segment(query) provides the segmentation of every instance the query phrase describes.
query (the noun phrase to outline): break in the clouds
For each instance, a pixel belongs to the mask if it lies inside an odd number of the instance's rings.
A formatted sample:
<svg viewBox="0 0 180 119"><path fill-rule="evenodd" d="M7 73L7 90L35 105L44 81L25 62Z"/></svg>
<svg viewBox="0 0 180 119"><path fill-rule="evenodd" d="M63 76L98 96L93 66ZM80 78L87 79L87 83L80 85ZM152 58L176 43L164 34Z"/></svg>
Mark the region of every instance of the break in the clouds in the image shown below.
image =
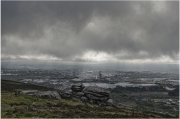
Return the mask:
<svg viewBox="0 0 180 119"><path fill-rule="evenodd" d="M3 60L14 59L12 60L20 59L27 60L31 59L40 60L49 60L72 61L95 61L116 62L120 61L155 62L155 61L162 62L178 62L179 58L179 1L173 1L116 1L109 2L105 1L98 2L82 1L56 1L52 2L48 1L39 2L31 1L25 2L10 1L12 2L2 1L2 14L1 18L2 26L2 38L1 43L2 45L1 49L2 53L1 58Z"/></svg>

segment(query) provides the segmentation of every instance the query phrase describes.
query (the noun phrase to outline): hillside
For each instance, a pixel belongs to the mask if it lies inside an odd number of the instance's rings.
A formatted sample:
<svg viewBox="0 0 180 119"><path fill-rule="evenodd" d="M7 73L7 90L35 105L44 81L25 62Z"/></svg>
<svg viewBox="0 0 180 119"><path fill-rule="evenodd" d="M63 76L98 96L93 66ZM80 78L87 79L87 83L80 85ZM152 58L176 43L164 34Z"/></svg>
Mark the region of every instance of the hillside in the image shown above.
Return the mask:
<svg viewBox="0 0 180 119"><path fill-rule="evenodd" d="M23 95L17 96L15 95L15 91L31 89L38 90L55 90L44 87L30 84L26 84L12 81L2 80L1 81L1 114L2 118L23 118L27 117L30 118L34 117L49 118L101 118L127 118L136 117L147 118L151 117L152 118L156 118L171 117L170 115L166 115L150 112L143 112L131 109L125 108L115 108L108 106L100 106L93 104L87 103L89 104L82 103L77 101L73 99L63 99L59 100L53 99L34 97L36 96Z"/></svg>

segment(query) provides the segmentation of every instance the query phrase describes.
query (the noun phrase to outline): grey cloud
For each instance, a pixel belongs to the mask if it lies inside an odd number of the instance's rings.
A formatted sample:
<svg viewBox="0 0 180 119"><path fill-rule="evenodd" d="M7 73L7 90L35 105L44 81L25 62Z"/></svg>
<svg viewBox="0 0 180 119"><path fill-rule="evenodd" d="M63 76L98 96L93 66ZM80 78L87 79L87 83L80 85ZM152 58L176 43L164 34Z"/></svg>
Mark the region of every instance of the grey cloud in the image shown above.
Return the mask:
<svg viewBox="0 0 180 119"><path fill-rule="evenodd" d="M99 2L74 2L70 1L66 2L61 1L49 2L15 2L8 2L2 1L2 54L11 55L42 55L40 54L50 55L66 60L71 60L76 56L81 57L85 52L90 50L100 52L104 52L113 56L120 60L123 59L154 59L163 56L168 56L174 60L178 60L179 46L179 5L178 1L154 2L148 2L144 1L136 2L124 1L105 2L107 1ZM128 54L124 56L118 54L123 52ZM141 51L148 53L145 55L140 54Z"/></svg>

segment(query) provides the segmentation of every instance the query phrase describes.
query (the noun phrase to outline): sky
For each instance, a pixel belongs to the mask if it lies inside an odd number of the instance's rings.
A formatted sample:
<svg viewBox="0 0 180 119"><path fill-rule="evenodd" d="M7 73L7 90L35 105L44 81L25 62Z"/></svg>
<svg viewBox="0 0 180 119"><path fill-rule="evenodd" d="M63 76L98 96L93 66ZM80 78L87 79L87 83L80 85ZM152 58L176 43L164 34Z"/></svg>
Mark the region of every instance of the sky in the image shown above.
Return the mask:
<svg viewBox="0 0 180 119"><path fill-rule="evenodd" d="M107 63L116 62L143 63L179 63L179 1L108 1L102 1L98 2L92 1L53 1L55 2L47 1L19 1L1 1L1 61L48 61L71 62L109 62Z"/></svg>

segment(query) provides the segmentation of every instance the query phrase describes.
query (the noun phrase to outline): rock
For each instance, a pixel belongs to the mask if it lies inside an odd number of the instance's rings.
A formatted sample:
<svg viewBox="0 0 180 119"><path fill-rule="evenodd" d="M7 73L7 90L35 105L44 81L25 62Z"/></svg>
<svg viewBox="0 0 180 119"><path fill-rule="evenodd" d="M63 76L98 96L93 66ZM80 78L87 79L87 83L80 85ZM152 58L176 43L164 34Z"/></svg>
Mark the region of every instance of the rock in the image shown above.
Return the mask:
<svg viewBox="0 0 180 119"><path fill-rule="evenodd" d="M81 97L81 101L83 102L87 102L89 100L85 97Z"/></svg>
<svg viewBox="0 0 180 119"><path fill-rule="evenodd" d="M62 97L65 98L71 98L71 95L63 94Z"/></svg>
<svg viewBox="0 0 180 119"><path fill-rule="evenodd" d="M88 99L101 101L106 102L108 102L106 101L110 98L106 97L98 97L90 94L86 94L86 97L88 97Z"/></svg>
<svg viewBox="0 0 180 119"><path fill-rule="evenodd" d="M71 98L72 96L72 90L64 90L61 94L62 97L65 98Z"/></svg>
<svg viewBox="0 0 180 119"><path fill-rule="evenodd" d="M76 95L81 97L85 94L83 92L77 92Z"/></svg>
<svg viewBox="0 0 180 119"><path fill-rule="evenodd" d="M93 95L97 97L102 97L107 96L108 97L110 95L106 95L105 93L105 95L93 92L85 91L84 90L84 94L89 94Z"/></svg>
<svg viewBox="0 0 180 119"><path fill-rule="evenodd" d="M106 106L106 103L101 102L97 101L96 103L100 106Z"/></svg>
<svg viewBox="0 0 180 119"><path fill-rule="evenodd" d="M105 103L109 106L113 106L114 102L113 104L113 99L110 99Z"/></svg>
<svg viewBox="0 0 180 119"><path fill-rule="evenodd" d="M73 84L72 87L82 87L83 86L82 83L76 83L78 84Z"/></svg>
<svg viewBox="0 0 180 119"><path fill-rule="evenodd" d="M35 94L35 95L41 97L45 97L54 98L60 100L61 98L58 92L56 91L40 91L36 93Z"/></svg>
<svg viewBox="0 0 180 119"><path fill-rule="evenodd" d="M38 97L43 97L54 98L60 100L61 98L58 92L56 91L45 91L31 90L23 90L25 91L21 91L20 94L23 94L34 95Z"/></svg>
<svg viewBox="0 0 180 119"><path fill-rule="evenodd" d="M110 99L106 102L109 103L113 104L113 99Z"/></svg>
<svg viewBox="0 0 180 119"><path fill-rule="evenodd" d="M23 90L25 91L21 91L20 94L24 94L33 95L39 91L37 90Z"/></svg>
<svg viewBox="0 0 180 119"><path fill-rule="evenodd" d="M108 96L110 95L110 92L106 90L103 88L98 87L94 86L87 86L83 91L84 93L88 92L97 93L95 94L100 94Z"/></svg>
<svg viewBox="0 0 180 119"><path fill-rule="evenodd" d="M88 101L93 104L95 104L97 102L93 100Z"/></svg>
<svg viewBox="0 0 180 119"><path fill-rule="evenodd" d="M94 103L101 102L102 103L107 102L110 97L110 92L102 88L94 86L89 86L83 89L83 91L84 95L90 100L94 100L91 102L96 102Z"/></svg>
<svg viewBox="0 0 180 119"><path fill-rule="evenodd" d="M85 86L81 83L76 83L78 84L73 84L71 87L72 91L75 92L81 92L84 88Z"/></svg>
<svg viewBox="0 0 180 119"><path fill-rule="evenodd" d="M72 90L65 90L64 93L68 95L72 95Z"/></svg>

